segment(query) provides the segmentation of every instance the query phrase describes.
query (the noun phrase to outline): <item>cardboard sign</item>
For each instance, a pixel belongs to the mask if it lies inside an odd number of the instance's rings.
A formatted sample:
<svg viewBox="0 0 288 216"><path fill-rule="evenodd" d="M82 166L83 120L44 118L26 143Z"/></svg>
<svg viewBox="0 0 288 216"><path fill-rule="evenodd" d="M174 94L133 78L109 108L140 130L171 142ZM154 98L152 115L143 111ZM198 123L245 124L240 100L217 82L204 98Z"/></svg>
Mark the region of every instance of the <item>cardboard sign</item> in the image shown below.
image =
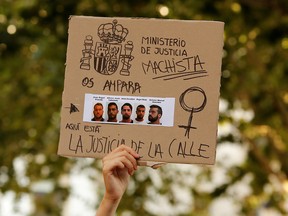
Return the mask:
<svg viewBox="0 0 288 216"><path fill-rule="evenodd" d="M191 21L129 18L112 18L72 16L69 21L69 34L64 89L62 101L61 120L61 128L58 154L64 156L101 158L122 143L131 147L141 156L140 165L147 165L160 162L171 163L186 163L213 164L215 160L215 152L217 135L218 107L219 102L224 23L211 21Z"/></svg>

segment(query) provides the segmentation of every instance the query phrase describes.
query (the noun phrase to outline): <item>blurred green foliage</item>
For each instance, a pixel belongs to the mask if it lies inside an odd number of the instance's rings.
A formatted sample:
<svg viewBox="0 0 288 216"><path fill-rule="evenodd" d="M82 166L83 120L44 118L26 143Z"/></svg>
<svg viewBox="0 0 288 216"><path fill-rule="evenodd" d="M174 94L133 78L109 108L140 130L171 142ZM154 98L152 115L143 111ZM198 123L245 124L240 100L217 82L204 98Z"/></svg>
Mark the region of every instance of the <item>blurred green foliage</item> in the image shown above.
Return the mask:
<svg viewBox="0 0 288 216"><path fill-rule="evenodd" d="M228 111L239 108L254 112L254 118L250 121L236 121L225 112L220 115L219 125L228 121L239 130L239 134L219 138L219 143L226 141L237 142L248 147L248 158L242 166L231 169L229 174L232 179L230 183L217 188L210 194L202 194L191 188L196 200L194 210L199 213L188 213L184 215L207 215L207 203L223 194L231 183L247 173L253 173L254 178L252 183L253 193L242 205L243 215L255 215L256 208L264 197L268 204L284 214L288 212L284 205L288 198L288 159L287 155L288 133L288 0L258 0L254 1L240 0L229 0L225 1L215 0L169 0L165 1L155 0L125 0L121 1L111 0L54 1L42 0L0 0L0 111L1 115L0 122L0 183L1 193L12 190L18 193L25 192L32 193L30 185L44 179L49 179L55 182L54 191L46 196L35 195L36 208L35 215L59 215L63 203L69 192L68 188L61 186L59 179L69 172L76 160L56 156L59 133L60 111L64 77L67 39L68 19L70 15L145 17L196 20L217 20L225 22L225 40L222 71L221 97L228 102ZM120 213L127 209L140 215L152 215L141 204L146 199L145 194L152 180L148 178L137 185L133 194L128 195L119 209ZM14 161L18 157L23 157L28 164L26 174L29 178L28 183L21 183L17 178ZM271 176L275 177L282 189L266 195L264 189L271 180ZM164 186L159 193L169 192L173 179L163 176ZM161 10L164 6L169 9L168 14L161 14ZM100 168L96 162L90 165ZM169 195L173 204L173 194ZM208 177L210 171L204 170Z"/></svg>

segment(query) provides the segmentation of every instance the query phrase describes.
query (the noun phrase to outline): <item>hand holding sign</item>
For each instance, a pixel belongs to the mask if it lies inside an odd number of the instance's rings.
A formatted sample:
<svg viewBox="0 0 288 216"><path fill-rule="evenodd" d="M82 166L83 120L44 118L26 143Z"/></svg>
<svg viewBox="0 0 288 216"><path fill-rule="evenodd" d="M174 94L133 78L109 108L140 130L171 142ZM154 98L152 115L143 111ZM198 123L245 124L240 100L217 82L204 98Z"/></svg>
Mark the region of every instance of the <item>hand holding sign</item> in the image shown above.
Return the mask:
<svg viewBox="0 0 288 216"><path fill-rule="evenodd" d="M104 197L97 212L97 216L106 215L104 216L114 215L114 214L127 187L130 177L134 172L137 168L137 160L140 156L132 149L124 145L121 145L115 149L110 153L103 158L103 175L106 189Z"/></svg>

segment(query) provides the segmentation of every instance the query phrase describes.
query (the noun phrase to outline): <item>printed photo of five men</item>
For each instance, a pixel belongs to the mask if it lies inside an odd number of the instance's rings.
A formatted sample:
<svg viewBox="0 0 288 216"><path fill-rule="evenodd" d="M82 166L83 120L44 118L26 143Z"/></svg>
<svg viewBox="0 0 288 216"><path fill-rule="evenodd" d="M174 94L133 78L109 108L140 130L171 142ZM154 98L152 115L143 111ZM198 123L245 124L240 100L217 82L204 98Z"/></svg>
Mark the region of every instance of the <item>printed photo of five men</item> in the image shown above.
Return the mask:
<svg viewBox="0 0 288 216"><path fill-rule="evenodd" d="M117 103L113 102L108 103L105 117L104 118L105 109L102 103L98 102L94 105L93 110L93 117L90 121L108 122L115 123L126 123L143 124L162 125L161 118L163 114L163 112L161 106L154 104L147 107L145 105L141 104L140 104L135 107L134 107L129 103L127 103L127 102L122 105L118 107Z"/></svg>

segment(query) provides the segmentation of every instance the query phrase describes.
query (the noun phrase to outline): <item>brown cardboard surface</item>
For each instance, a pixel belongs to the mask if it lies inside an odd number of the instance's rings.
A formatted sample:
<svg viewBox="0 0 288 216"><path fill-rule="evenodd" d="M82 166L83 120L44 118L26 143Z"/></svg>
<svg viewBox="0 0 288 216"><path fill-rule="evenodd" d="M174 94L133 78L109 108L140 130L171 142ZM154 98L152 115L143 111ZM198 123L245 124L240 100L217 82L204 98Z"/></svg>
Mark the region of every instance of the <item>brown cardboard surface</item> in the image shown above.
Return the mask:
<svg viewBox="0 0 288 216"><path fill-rule="evenodd" d="M101 158L119 145L124 144L129 146L136 150L142 157L139 163L143 165L160 163L183 163L214 164L217 134L218 111L220 88L221 66L224 23L213 21L190 21L151 19L127 18L114 18L71 16L69 22L67 55L64 88L62 99L61 126L58 154L64 156ZM153 104L162 107L161 124L156 125L147 123L150 108ZM128 101L132 106L132 115L133 123L122 123L121 106ZM116 123L107 123L109 102L115 102L119 110ZM93 115L93 108L96 103L101 103L104 111L103 117L105 121L92 121ZM136 107L141 104L145 106L144 124L135 123L136 113Z"/></svg>

